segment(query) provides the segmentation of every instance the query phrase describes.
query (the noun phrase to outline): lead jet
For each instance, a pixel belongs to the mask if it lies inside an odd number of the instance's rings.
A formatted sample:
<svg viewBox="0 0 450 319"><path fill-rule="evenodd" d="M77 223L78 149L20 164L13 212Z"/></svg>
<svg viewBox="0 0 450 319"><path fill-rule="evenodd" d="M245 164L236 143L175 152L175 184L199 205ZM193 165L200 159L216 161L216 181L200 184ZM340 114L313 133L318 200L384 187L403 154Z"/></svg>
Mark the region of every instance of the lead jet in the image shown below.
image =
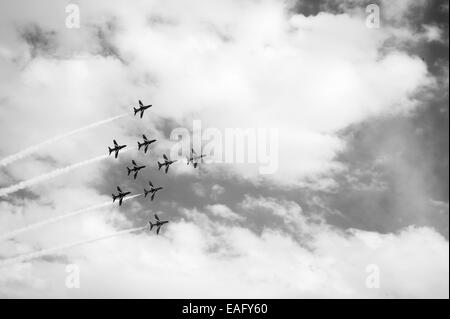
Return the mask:
<svg viewBox="0 0 450 319"><path fill-rule="evenodd" d="M153 105L145 105L147 106L143 105L143 104L141 100L139 100L139 108L134 108L133 106L134 112L135 117L137 113L140 112L140 118L142 118L145 110L151 107Z"/></svg>
<svg viewBox="0 0 450 319"><path fill-rule="evenodd" d="M132 192L123 192L119 186L117 186L117 189L119 193L118 195L112 194L113 201L114 203L116 199L119 199L119 206L123 205L122 204L122 202L125 196L129 195Z"/></svg>
<svg viewBox="0 0 450 319"><path fill-rule="evenodd" d="M168 171L170 165L176 162L176 160L170 161L168 159L166 155L164 154L163 153L164 163L160 163L158 160L158 167L160 171L161 167L166 166L165 171L166 175Z"/></svg>
<svg viewBox="0 0 450 319"><path fill-rule="evenodd" d="M140 150L142 146L143 148L144 146L144 153L146 153L148 149L149 145L157 141L156 139L150 140L149 141L145 135L142 135L144 140L141 144L138 140L138 150Z"/></svg>
<svg viewBox="0 0 450 319"><path fill-rule="evenodd" d="M128 177L133 171L134 173L134 179L136 179L138 172L142 169L146 167L147 166L138 166L134 160L132 160L133 167L131 168L127 167L128 173Z"/></svg>
<svg viewBox="0 0 450 319"><path fill-rule="evenodd" d="M154 186L150 180L149 183L149 184L151 188L148 190L144 188L144 197L145 197L149 194L151 194L151 199L153 202L156 192L163 189L163 187L154 187Z"/></svg>
<svg viewBox="0 0 450 319"><path fill-rule="evenodd" d="M154 225L150 220L149 223L149 227L150 232L153 228L153 227L157 227L157 232L156 230L157 235L159 235L160 230L163 225L169 223L169 221L161 221L159 217L158 217L156 213L154 216L156 220L156 222Z"/></svg>
<svg viewBox="0 0 450 319"><path fill-rule="evenodd" d="M112 152L115 152L115 158L117 158L120 150L126 147L128 145L117 145L119 144L115 141L117 140L113 140L114 146L113 148L109 147L108 146L109 151L109 155L111 155Z"/></svg>
<svg viewBox="0 0 450 319"><path fill-rule="evenodd" d="M202 158L207 156L204 154L197 155L193 148L192 150L191 148L191 155L187 157L187 164L188 166L191 162L193 164L194 168L196 168L199 160L202 161Z"/></svg>

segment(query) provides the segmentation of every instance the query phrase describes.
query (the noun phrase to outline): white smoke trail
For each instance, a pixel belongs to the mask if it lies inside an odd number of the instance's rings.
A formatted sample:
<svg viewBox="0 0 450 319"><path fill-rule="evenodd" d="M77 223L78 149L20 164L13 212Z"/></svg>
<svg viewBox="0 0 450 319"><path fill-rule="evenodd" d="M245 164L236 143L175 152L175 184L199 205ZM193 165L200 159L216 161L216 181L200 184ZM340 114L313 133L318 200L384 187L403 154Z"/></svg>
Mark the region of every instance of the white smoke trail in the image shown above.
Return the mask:
<svg viewBox="0 0 450 319"><path fill-rule="evenodd" d="M39 222L35 223L19 229L7 233L0 236L0 240L3 240L14 237L22 233L42 227L74 216L89 212L115 204L111 201L110 201L95 205L82 209L65 214L58 216ZM123 199L123 202L133 199L142 195L143 194L138 194Z"/></svg>
<svg viewBox="0 0 450 319"><path fill-rule="evenodd" d="M125 113L120 115L112 117L108 119L96 122L91 124L57 136L35 145L29 147L15 154L9 156L5 158L0 161L0 167L4 167L18 160L26 157L36 152L45 147L58 141L66 138L70 136L108 123L120 119L130 114Z"/></svg>
<svg viewBox="0 0 450 319"><path fill-rule="evenodd" d="M31 253L27 254L20 255L16 257L5 259L0 262L0 267L9 265L37 258L54 253L58 251L67 249L82 245L83 245L110 238L130 233L146 229L147 225L142 227L133 228L120 231L107 235L102 236L87 240L72 243L58 246L52 248L46 249Z"/></svg>
<svg viewBox="0 0 450 319"><path fill-rule="evenodd" d="M71 171L83 166L96 162L107 159L110 155L103 155L87 160L74 164L61 168L55 170L49 173L38 176L25 181L20 182L14 185L0 189L0 197L10 194L23 189L43 182L61 175Z"/></svg>

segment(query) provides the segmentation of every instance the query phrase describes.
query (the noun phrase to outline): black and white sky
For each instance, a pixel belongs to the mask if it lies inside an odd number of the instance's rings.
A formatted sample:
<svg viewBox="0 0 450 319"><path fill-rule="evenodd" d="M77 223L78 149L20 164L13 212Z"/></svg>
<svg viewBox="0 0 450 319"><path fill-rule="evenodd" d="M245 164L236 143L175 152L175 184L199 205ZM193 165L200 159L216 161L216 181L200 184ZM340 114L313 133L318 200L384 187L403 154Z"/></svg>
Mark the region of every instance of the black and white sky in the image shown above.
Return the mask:
<svg viewBox="0 0 450 319"><path fill-rule="evenodd" d="M449 80L448 0L368 0L298 0L197 0L97 1L43 1L0 1L0 192L10 186L106 154L113 137L130 148L116 160L108 157L47 178L0 197L0 297L124 298L415 298L449 298ZM224 135L227 129L278 129L277 147L270 148L278 167L270 174L262 174L257 164L205 163L195 170L180 159L166 175L157 170L156 160L173 147L172 132L181 127L193 131L193 120ZM153 202L143 196L125 202L120 208L111 205L38 227L1 239L4 234L77 210L109 202L117 185L139 195L149 180L164 187ZM171 223L160 234L137 232L95 241L99 237L146 224L155 212ZM71 131L126 113L131 114L36 147L26 156L8 157ZM366 7L374 3L380 10L380 28L368 27ZM148 165L135 181L125 174L131 159ZM158 140L147 154L137 151L136 141L144 134ZM68 265L79 267L80 287L67 287ZM49 254L2 265L4 260L49 248ZM141 119L131 116L138 99L152 106ZM54 247L92 239L89 244L51 251ZM79 27L68 27L68 22L79 9ZM377 288L367 284L374 271L379 279Z"/></svg>

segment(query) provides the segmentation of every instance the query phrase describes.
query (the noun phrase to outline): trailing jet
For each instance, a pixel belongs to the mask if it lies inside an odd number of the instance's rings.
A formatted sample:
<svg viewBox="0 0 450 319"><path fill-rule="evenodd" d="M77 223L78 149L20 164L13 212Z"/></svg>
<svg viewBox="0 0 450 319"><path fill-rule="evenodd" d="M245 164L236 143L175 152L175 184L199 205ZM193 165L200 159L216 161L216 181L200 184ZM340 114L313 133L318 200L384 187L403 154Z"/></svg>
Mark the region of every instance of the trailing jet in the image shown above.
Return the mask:
<svg viewBox="0 0 450 319"><path fill-rule="evenodd" d="M122 202L125 196L129 195L132 192L123 192L119 186L117 186L117 189L119 193L120 194L116 195L112 194L113 201L114 203L116 199L119 199L119 206L123 205L122 204Z"/></svg>
<svg viewBox="0 0 450 319"><path fill-rule="evenodd" d="M150 232L153 228L153 227L157 227L157 232L156 230L157 235L159 235L160 230L163 225L169 223L169 221L161 221L159 217L158 217L156 213L154 216L156 220L156 222L154 225L150 220L149 223L149 227Z"/></svg>
<svg viewBox="0 0 450 319"><path fill-rule="evenodd" d="M144 197L146 197L150 192L151 196L151 199L153 202L156 192L163 189L163 187L154 187L154 186L151 181L149 181L150 189L151 190L148 190L144 188Z"/></svg>
<svg viewBox="0 0 450 319"><path fill-rule="evenodd" d="M133 167L131 168L127 167L128 173L128 177L133 171L134 173L134 178L135 180L139 171L140 170L146 167L147 166L138 166L134 160L132 160Z"/></svg>
<svg viewBox="0 0 450 319"><path fill-rule="evenodd" d="M138 140L137 144L138 142L138 150L140 150L142 146L143 148L144 146L144 152L146 153L148 149L149 145L157 141L156 139L150 140L149 141L145 135L143 135L143 138L144 140L141 144Z"/></svg>
<svg viewBox="0 0 450 319"><path fill-rule="evenodd" d="M109 151L109 155L111 155L112 152L115 152L115 158L117 158L120 150L126 147L128 145L117 145L119 144L115 141L117 140L113 140L114 146L113 148L109 147L108 146Z"/></svg>
<svg viewBox="0 0 450 319"><path fill-rule="evenodd" d="M136 116L137 113L140 112L140 118L142 118L145 110L148 108L149 108L153 105L150 105L144 106L141 100L139 100L139 108L133 108L134 110L134 115Z"/></svg>
<svg viewBox="0 0 450 319"><path fill-rule="evenodd" d="M194 168L196 168L199 160L202 161L202 158L207 156L204 154L197 155L193 148L192 150L191 148L191 153L190 157L187 157L187 164L188 166L191 162L193 164Z"/></svg>
<svg viewBox="0 0 450 319"><path fill-rule="evenodd" d="M166 166L165 171L166 175L168 171L170 165L176 162L176 160L170 161L168 159L166 155L164 154L163 153L164 163L160 163L158 160L158 167L160 171L161 167Z"/></svg>

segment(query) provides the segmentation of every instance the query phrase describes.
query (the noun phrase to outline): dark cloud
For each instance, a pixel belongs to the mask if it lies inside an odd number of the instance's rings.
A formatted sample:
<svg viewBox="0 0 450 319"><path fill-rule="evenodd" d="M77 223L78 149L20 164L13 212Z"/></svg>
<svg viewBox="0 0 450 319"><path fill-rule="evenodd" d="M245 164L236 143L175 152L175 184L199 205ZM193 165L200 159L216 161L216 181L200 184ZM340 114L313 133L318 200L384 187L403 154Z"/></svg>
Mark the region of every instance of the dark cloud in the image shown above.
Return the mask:
<svg viewBox="0 0 450 319"><path fill-rule="evenodd" d="M43 30L39 25L35 24L30 24L19 28L19 34L25 41L29 45L31 57L35 57L41 54L45 55L49 54L56 48L57 44L56 32L54 31Z"/></svg>
<svg viewBox="0 0 450 319"><path fill-rule="evenodd" d="M349 146L344 153L339 155L339 160L348 167L348 171L335 177L339 185L336 193L326 193L318 194L324 201L323 209L336 209L342 214L326 214L328 222L343 228L351 227L382 232L392 232L409 225L424 225L434 227L448 238L449 230L448 210L449 192L449 124L448 91L448 62L449 58L448 39L448 1L426 1L423 6L414 4L400 21L383 21L392 24L407 24L409 29L415 32L424 32L424 25L432 25L440 28L444 41L431 41L425 39L403 44L403 49L412 55L420 56L428 66L428 70L437 80L438 84L437 88L423 92L423 96L416 97L421 101L421 105L414 114L396 116L374 119L348 128L344 133ZM350 8L361 7L374 3L381 5L380 1L321 1L308 0L297 2L294 11L306 15L316 15L321 12L343 13ZM378 162L384 158L388 158L383 163Z"/></svg>
<svg viewBox="0 0 450 319"><path fill-rule="evenodd" d="M126 63L123 57L120 53L118 48L113 44L113 38L118 30L118 24L117 19L109 19L106 23L99 25L94 25L93 28L96 40L99 47L98 54L106 57L109 56L113 57L119 60L123 63Z"/></svg>
<svg viewBox="0 0 450 319"><path fill-rule="evenodd" d="M433 104L410 117L393 117L374 120L351 128L346 132L349 144L347 151L340 155L340 159L350 170L336 178L340 186L337 194L327 196L330 205L345 214L354 223L348 226L383 232L395 231L409 225L432 226L448 237L448 213L443 215L432 205L432 201L448 202L448 173L449 169L448 162L448 112L442 114L439 107ZM370 188L362 189L354 186L359 182L364 182L361 176L354 175L356 170L369 173L364 178L370 178L372 170L377 172L376 178L385 184L385 188ZM351 175L355 179L348 179Z"/></svg>
<svg viewBox="0 0 450 319"><path fill-rule="evenodd" d="M70 264L70 259L65 255L45 255L38 258L36 259L38 260L50 263L66 264Z"/></svg>

